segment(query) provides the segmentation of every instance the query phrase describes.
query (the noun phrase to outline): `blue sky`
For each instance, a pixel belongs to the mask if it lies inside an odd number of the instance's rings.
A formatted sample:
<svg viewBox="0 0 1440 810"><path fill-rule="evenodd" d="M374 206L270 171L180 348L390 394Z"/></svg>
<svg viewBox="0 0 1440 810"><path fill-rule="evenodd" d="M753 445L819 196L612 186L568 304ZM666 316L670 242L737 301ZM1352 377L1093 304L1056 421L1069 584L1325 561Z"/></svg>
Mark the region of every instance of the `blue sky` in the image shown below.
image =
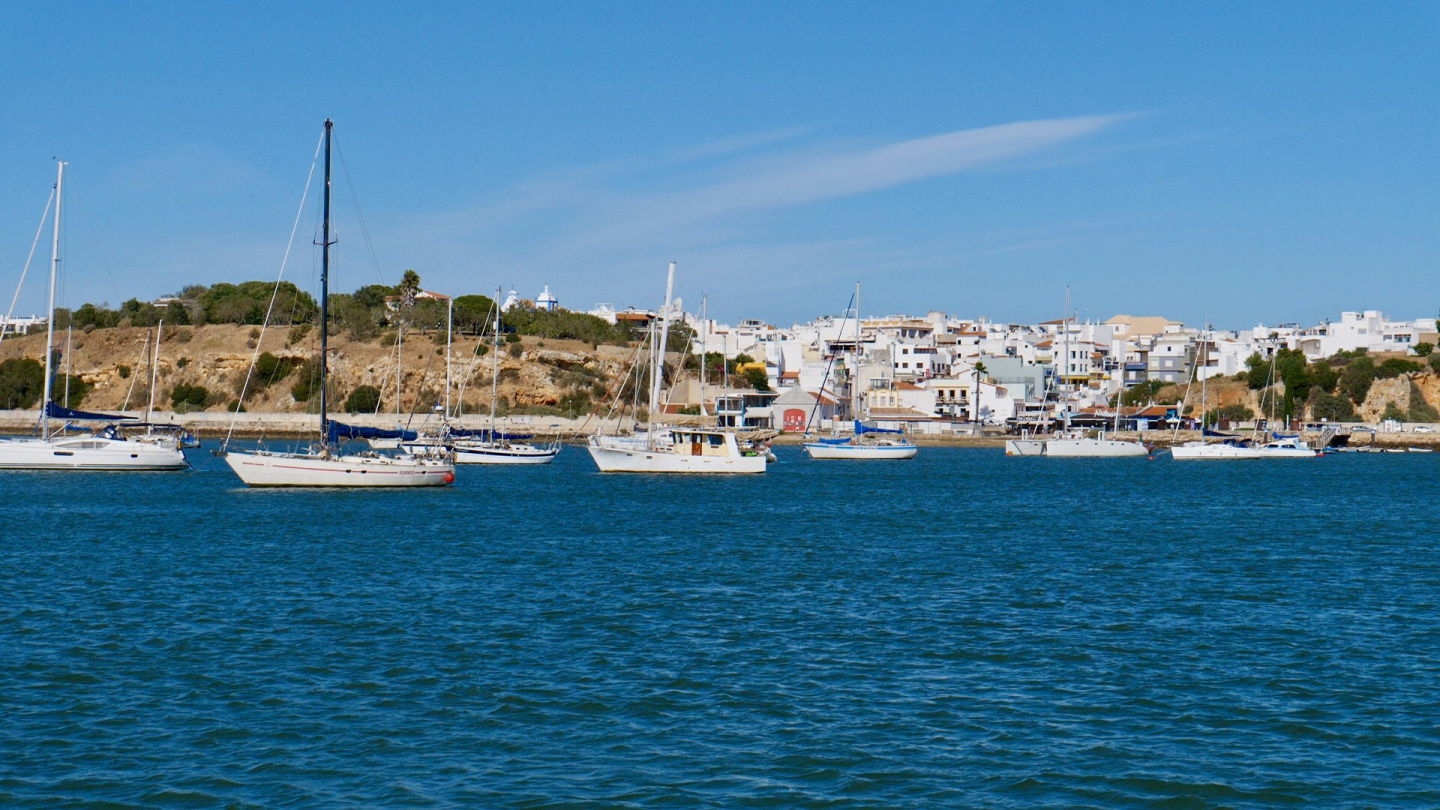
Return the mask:
<svg viewBox="0 0 1440 810"><path fill-rule="evenodd" d="M705 292L715 317L761 317L784 325L841 308L860 279L867 313L943 311L1025 322L1059 316L1067 283L1082 317L1149 313L1225 327L1333 318L1340 309L1382 309L1395 317L1435 316L1440 235L1440 6L1432 3L615 3L303 4L4 3L0 55L5 101L0 138L0 287L12 288L26 259L59 156L67 160L66 303L157 297L187 284L275 277L325 117L334 117L344 167L337 167L338 290L420 272L426 288L458 294L514 287L532 297L547 283L567 307L658 304L668 260L680 262L678 290L691 310ZM287 279L311 285L313 214L306 213ZM43 308L42 283L28 282L18 310Z"/></svg>

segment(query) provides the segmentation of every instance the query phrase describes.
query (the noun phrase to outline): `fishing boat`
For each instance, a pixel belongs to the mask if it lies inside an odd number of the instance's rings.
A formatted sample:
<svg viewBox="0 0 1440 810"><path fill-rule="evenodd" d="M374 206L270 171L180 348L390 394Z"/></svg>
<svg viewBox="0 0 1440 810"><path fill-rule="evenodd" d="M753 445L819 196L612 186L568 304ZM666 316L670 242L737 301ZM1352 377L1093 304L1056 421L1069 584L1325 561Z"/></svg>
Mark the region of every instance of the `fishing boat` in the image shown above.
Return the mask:
<svg viewBox="0 0 1440 810"><path fill-rule="evenodd" d="M190 469L178 442L138 441L126 437L118 425L134 418L81 411L62 406L52 400L55 371L54 326L56 280L60 263L60 237L65 161L59 161L54 192L54 214L51 268L49 286L42 404L38 437L25 437L0 440L0 469L19 470L150 471L176 471ZM69 432L78 422L98 423L98 427L91 433L73 434Z"/></svg>
<svg viewBox="0 0 1440 810"><path fill-rule="evenodd" d="M648 423L644 431L631 436L597 435L590 438L586 448L601 472L740 474L764 473L767 466L767 454L757 447L741 445L736 434L718 427L676 427L655 423L661 405L660 392L665 367L664 358L669 322L676 264L670 262L659 330L652 328L647 337L651 347L648 362L650 377Z"/></svg>
<svg viewBox="0 0 1440 810"><path fill-rule="evenodd" d="M454 482L454 462L448 455L418 456L388 456L371 451L349 454L339 451L342 439L365 437L365 432L331 420L328 413L328 289L330 256L331 158L333 123L327 119L324 125L324 179L321 269L319 372L319 400L320 436L318 442L300 452L240 451L228 449L228 437L220 453L230 467L248 487L369 487L444 486Z"/></svg>

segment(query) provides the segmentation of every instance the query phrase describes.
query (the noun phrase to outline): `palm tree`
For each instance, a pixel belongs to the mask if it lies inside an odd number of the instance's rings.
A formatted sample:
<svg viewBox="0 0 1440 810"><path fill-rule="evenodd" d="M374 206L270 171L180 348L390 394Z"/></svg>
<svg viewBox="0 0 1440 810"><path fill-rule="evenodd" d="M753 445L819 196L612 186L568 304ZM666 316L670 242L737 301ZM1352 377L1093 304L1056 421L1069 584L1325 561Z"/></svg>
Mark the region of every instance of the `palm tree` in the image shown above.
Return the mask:
<svg viewBox="0 0 1440 810"><path fill-rule="evenodd" d="M979 417L980 384L982 375L988 375L988 370L983 362L976 362L972 369L975 376L975 394L971 403L970 413L972 422L979 422Z"/></svg>
<svg viewBox="0 0 1440 810"><path fill-rule="evenodd" d="M412 269L407 269L404 273L398 288L401 308L408 313L415 305L416 297L420 289L420 278L417 272Z"/></svg>

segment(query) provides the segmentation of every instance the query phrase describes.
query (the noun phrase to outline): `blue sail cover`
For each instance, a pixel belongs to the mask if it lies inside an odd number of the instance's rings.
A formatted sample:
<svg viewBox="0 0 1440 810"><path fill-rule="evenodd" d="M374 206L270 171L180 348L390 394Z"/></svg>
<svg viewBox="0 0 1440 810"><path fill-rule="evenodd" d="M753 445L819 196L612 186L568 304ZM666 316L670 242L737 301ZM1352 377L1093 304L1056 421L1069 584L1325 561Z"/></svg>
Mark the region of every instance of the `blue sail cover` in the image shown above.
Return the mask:
<svg viewBox="0 0 1440 810"><path fill-rule="evenodd" d="M418 437L415 431L395 430L348 425L334 421L329 421L329 441L333 442L343 439L400 439L406 441L415 441Z"/></svg>
<svg viewBox="0 0 1440 810"><path fill-rule="evenodd" d="M67 408L59 405L52 400L46 404L46 415L51 418L58 419L84 421L133 421L138 417L87 412Z"/></svg>
<svg viewBox="0 0 1440 810"><path fill-rule="evenodd" d="M1214 430L1207 428L1202 429L1203 437L1230 438L1237 438L1236 434L1227 433Z"/></svg>
<svg viewBox="0 0 1440 810"><path fill-rule="evenodd" d="M903 434L903 430L893 429L885 429L867 426L857 419L854 423L854 431L857 436L868 433L887 434Z"/></svg>

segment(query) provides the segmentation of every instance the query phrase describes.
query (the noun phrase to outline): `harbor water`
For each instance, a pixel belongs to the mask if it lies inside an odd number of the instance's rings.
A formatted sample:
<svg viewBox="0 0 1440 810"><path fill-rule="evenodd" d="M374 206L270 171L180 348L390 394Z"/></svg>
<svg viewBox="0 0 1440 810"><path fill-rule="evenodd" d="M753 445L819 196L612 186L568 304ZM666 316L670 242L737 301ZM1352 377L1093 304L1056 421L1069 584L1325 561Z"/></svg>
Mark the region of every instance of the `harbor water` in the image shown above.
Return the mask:
<svg viewBox="0 0 1440 810"><path fill-rule="evenodd" d="M707 477L600 476L582 448L570 447L549 467L462 469L453 488L399 491L248 491L217 459L193 450L198 470L180 474L0 474L6 516L0 558L0 805L203 806L990 807L1440 806L1440 574L1434 483L1440 455L1346 455L1308 460L1203 464L1141 459L1013 459L994 449L925 448L914 462L810 462L788 447L765 476Z"/></svg>

